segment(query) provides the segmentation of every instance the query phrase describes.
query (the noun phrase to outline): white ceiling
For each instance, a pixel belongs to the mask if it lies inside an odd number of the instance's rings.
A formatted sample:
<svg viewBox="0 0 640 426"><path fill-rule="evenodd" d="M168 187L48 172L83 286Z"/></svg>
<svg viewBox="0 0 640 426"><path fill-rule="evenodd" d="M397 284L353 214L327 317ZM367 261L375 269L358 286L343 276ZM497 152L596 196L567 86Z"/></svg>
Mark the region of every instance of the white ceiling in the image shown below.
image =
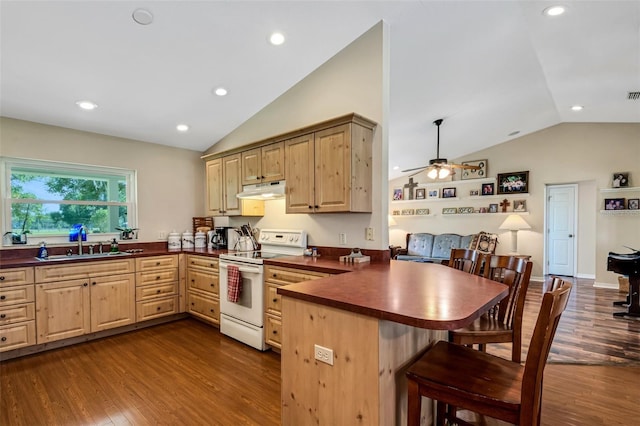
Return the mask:
<svg viewBox="0 0 640 426"><path fill-rule="evenodd" d="M552 1L192 1L0 1L1 34L0 115L8 117L202 151L214 144L381 20L389 23L391 46L389 141L389 177L402 175L392 167L403 169L422 165L435 156L436 129L431 122L444 117L441 129L441 156L453 159L508 140L515 130L520 136L562 122L640 122L640 102L626 99L629 91L640 91L640 1L562 1L568 12L553 19L541 13ZM133 22L131 15L137 7L151 11L155 22L144 27ZM284 32L288 40L277 48L266 41L273 29ZM86 99L96 102L100 107L92 112L78 110L74 102ZM189 123L191 131L183 135L175 130L176 123ZM211 91L221 85L229 90L227 97L216 97ZM569 109L574 104L584 105L584 110L577 113Z"/></svg>

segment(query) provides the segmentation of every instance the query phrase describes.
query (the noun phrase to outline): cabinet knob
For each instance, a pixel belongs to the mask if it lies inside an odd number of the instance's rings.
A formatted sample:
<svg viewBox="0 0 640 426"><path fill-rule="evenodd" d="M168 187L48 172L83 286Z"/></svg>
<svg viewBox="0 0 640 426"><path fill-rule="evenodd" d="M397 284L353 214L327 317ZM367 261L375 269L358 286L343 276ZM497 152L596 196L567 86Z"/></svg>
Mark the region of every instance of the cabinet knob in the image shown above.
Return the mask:
<svg viewBox="0 0 640 426"><path fill-rule="evenodd" d="M157 308L157 311L160 311L161 309L161 308L159 305Z"/></svg>
<svg viewBox="0 0 640 426"><path fill-rule="evenodd" d="M4 342L8 339L7 338L3 336L0 340L3 342Z"/></svg>
<svg viewBox="0 0 640 426"><path fill-rule="evenodd" d="M0 276L0 281L4 281L5 280L5 276Z"/></svg>
<svg viewBox="0 0 640 426"><path fill-rule="evenodd" d="M161 278L162 277L158 276L157 275L156 280L160 280Z"/></svg>
<svg viewBox="0 0 640 426"><path fill-rule="evenodd" d="M162 292L161 291L159 288L157 291L158 294Z"/></svg>
<svg viewBox="0 0 640 426"><path fill-rule="evenodd" d="M195 306L195 303L193 302L192 301L191 306Z"/></svg>
<svg viewBox="0 0 640 426"><path fill-rule="evenodd" d="M5 317L6 319L6 314L0 314L0 318L4 319Z"/></svg>
<svg viewBox="0 0 640 426"><path fill-rule="evenodd" d="M4 296L3 294L1 297L0 295L0 300L5 300L6 298L5 294Z"/></svg>
<svg viewBox="0 0 640 426"><path fill-rule="evenodd" d="M313 207L317 209L320 207L317 205L316 205Z"/></svg>
<svg viewBox="0 0 640 426"><path fill-rule="evenodd" d="M92 285L95 286L96 284L96 282L92 282Z"/></svg>
<svg viewBox="0 0 640 426"><path fill-rule="evenodd" d="M275 298L272 300L275 304L277 302L277 298Z"/></svg>
<svg viewBox="0 0 640 426"><path fill-rule="evenodd" d="M214 309L210 309L210 310L211 313L215 313L215 310Z"/></svg>
<svg viewBox="0 0 640 426"><path fill-rule="evenodd" d="M88 283L84 283L83 286L86 286L84 287L88 286Z"/></svg>
<svg viewBox="0 0 640 426"><path fill-rule="evenodd" d="M157 263L156 261L156 266L160 266L161 263L158 261Z"/></svg>
<svg viewBox="0 0 640 426"><path fill-rule="evenodd" d="M276 335L278 334L277 330L273 330L272 332L275 336Z"/></svg>
<svg viewBox="0 0 640 426"><path fill-rule="evenodd" d="M308 208L311 209L314 207L310 205L309 204Z"/></svg>

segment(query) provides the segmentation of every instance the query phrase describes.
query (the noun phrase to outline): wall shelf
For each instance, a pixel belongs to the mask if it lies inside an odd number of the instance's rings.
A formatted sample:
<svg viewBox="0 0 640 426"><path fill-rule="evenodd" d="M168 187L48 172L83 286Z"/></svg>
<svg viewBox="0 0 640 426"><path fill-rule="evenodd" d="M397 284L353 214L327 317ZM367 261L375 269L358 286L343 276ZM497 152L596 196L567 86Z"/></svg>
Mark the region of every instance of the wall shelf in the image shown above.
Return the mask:
<svg viewBox="0 0 640 426"><path fill-rule="evenodd" d="M600 214L604 216L640 216L640 210L630 210L626 209L624 210L600 210Z"/></svg>
<svg viewBox="0 0 640 426"><path fill-rule="evenodd" d="M600 191L602 193L610 193L631 192L640 192L640 187L622 187L618 188L601 188Z"/></svg>

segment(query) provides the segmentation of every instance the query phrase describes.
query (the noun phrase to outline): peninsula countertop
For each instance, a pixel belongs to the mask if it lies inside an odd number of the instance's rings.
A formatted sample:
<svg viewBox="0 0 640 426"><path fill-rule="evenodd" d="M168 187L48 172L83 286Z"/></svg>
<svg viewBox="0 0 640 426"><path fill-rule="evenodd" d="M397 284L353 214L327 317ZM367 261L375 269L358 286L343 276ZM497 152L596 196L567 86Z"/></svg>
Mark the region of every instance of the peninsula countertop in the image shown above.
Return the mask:
<svg viewBox="0 0 640 426"><path fill-rule="evenodd" d="M365 268L316 280L302 282L281 287L277 290L280 295L416 327L437 330L452 330L466 326L493 306L508 294L508 287L500 283L438 264L397 261L392 260L388 263L372 264Z"/></svg>

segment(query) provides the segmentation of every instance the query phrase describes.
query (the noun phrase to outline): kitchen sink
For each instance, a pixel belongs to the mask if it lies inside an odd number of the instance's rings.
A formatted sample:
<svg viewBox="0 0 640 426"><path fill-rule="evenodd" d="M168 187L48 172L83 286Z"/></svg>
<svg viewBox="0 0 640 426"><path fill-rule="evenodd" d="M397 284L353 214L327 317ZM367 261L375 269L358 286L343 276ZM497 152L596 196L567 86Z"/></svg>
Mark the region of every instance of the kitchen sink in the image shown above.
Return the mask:
<svg viewBox="0 0 640 426"><path fill-rule="evenodd" d="M87 259L111 257L128 256L132 254L128 252L107 252L109 253L85 254L79 255L75 254L67 255L52 255L47 258L40 258L36 257L37 260L46 262L49 261L61 261L79 259Z"/></svg>

